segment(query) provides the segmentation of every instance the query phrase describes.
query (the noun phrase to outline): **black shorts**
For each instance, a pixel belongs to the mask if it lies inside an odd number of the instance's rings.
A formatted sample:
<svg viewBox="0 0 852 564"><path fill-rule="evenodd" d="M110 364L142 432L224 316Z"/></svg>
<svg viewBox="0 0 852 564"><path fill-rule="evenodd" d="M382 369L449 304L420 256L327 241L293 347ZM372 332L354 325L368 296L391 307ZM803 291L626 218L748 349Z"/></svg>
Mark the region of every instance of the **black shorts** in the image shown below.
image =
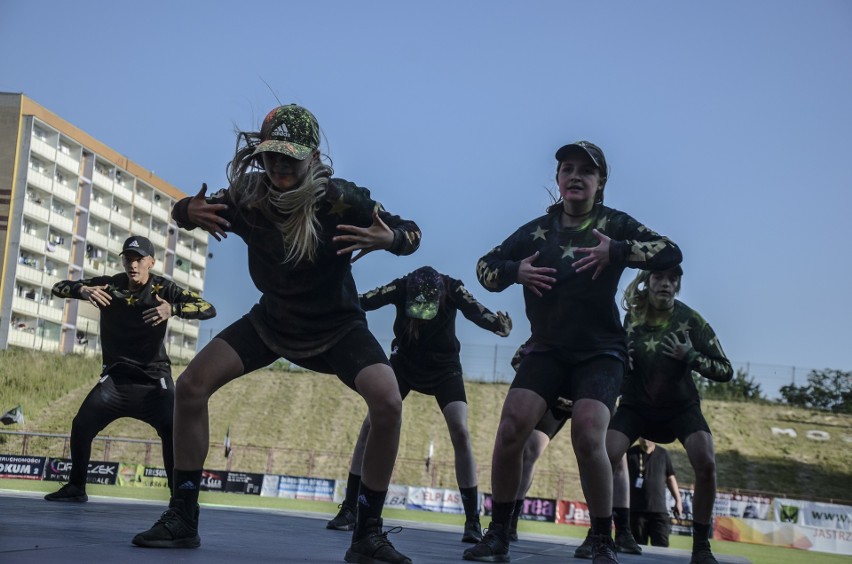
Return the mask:
<svg viewBox="0 0 852 564"><path fill-rule="evenodd" d="M568 354L560 351L553 350L540 352L531 352L523 356L516 375L511 385L511 389L528 389L542 396L550 409L560 396L575 402L581 399L595 399L605 404L612 414L619 393L625 369L624 361L617 356L604 353L577 361Z"/></svg>
<svg viewBox="0 0 852 564"><path fill-rule="evenodd" d="M561 430L570 417L572 413L551 408L546 411L544 415L535 427L535 430L546 434L551 441Z"/></svg>
<svg viewBox="0 0 852 564"><path fill-rule="evenodd" d="M461 401L467 403L466 398L466 393L462 374L455 372L446 377L441 377L434 386L425 387L411 384L406 380L404 371L395 360L395 356L391 356L391 364L395 373L402 398L404 399L411 390L427 395L434 396L442 412L449 403L456 401Z"/></svg>
<svg viewBox="0 0 852 564"><path fill-rule="evenodd" d="M287 360L299 366L315 372L334 374L351 389L355 390L355 379L362 369L375 364L390 365L387 357L380 345L364 323L355 327L336 343L321 354L311 357ZM244 374L267 366L282 357L264 344L248 317L244 316L220 332L216 337L225 341L236 351L244 366Z"/></svg>
<svg viewBox="0 0 852 564"><path fill-rule="evenodd" d="M640 437L662 444L672 443L676 439L683 443L689 435L699 431L711 432L698 403L694 403L683 410L673 413L668 419L649 418L641 406L631 405L626 405L622 403L611 420L609 428L620 432L627 436L631 444Z"/></svg>

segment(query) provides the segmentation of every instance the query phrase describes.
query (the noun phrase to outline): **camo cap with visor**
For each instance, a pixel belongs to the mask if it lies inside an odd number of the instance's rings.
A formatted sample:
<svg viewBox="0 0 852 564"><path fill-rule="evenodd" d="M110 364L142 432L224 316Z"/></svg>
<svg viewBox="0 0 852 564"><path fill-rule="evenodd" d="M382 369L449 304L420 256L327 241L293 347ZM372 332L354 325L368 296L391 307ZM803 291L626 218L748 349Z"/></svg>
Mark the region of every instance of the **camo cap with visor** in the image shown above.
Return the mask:
<svg viewBox="0 0 852 564"><path fill-rule="evenodd" d="M260 132L261 142L256 148L253 154L258 155L264 152L272 152L281 153L302 161L319 148L319 125L313 114L306 109L296 104L281 105L273 110L264 119Z"/></svg>

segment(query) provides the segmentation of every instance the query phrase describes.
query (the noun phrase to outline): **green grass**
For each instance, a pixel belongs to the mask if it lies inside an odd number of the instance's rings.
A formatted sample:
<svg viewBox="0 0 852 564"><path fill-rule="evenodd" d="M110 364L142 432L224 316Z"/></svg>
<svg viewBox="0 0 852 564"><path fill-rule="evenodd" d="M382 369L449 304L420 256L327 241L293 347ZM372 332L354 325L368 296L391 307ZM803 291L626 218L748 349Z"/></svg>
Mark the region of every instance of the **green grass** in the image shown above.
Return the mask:
<svg viewBox="0 0 852 564"><path fill-rule="evenodd" d="M713 540L713 552L744 557L756 564L800 564L804 558L811 564L838 564L850 562L850 557L775 547ZM225 493L203 492L201 496L201 504L248 508L275 509L325 514L330 518L337 512L337 505L329 502L295 500ZM86 487L89 495L140 500L156 500L166 504L168 500L165 491L153 488L106 486L91 484ZM586 534L586 527L522 521L519 526L520 533L548 535L572 540L578 543ZM460 516L433 512L387 509L384 513L384 518L424 523L434 523L450 525L461 525ZM58 482L0 479L0 490L9 490L47 493L58 489ZM671 548L687 550L691 549L691 538L672 534L670 538Z"/></svg>

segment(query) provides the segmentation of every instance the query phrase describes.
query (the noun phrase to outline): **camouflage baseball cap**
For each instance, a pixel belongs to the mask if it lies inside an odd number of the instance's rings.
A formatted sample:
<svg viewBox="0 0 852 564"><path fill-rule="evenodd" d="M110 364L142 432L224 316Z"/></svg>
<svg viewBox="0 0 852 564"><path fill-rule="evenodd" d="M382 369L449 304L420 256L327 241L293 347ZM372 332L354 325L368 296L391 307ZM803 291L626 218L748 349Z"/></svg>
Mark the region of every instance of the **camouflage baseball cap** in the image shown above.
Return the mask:
<svg viewBox="0 0 852 564"><path fill-rule="evenodd" d="M319 147L319 127L316 119L311 112L295 103L274 108L265 118L260 131L261 142L252 154L257 155L264 152L275 152L284 154L299 160L303 160Z"/></svg>
<svg viewBox="0 0 852 564"><path fill-rule="evenodd" d="M426 266L417 269L406 276L407 293L405 307L406 316L413 319L430 320L436 317L444 291L443 276L431 267Z"/></svg>

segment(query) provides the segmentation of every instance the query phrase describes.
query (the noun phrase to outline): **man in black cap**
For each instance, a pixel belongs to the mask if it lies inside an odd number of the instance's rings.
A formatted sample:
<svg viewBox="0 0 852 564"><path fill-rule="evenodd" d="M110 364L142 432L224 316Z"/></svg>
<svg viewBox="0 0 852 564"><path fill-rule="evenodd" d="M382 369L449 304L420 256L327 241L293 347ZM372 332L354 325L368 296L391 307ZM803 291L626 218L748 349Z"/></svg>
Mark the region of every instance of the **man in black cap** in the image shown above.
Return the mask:
<svg viewBox="0 0 852 564"><path fill-rule="evenodd" d="M73 421L70 442L72 466L69 482L57 491L44 497L49 501L84 502L88 500L85 487L92 442L95 436L114 420L123 417L131 417L145 422L154 427L162 441L164 465L171 490L174 464L172 436L173 424L174 384L171 374L171 365L164 343L168 318L174 316L186 319L208 319L215 316L215 308L194 292L181 288L168 279L149 273L155 262L153 244L145 237L131 236L124 243L122 253L124 273L79 280L58 282L51 291L58 297L87 300L100 310L103 369L98 383L83 402Z"/></svg>

